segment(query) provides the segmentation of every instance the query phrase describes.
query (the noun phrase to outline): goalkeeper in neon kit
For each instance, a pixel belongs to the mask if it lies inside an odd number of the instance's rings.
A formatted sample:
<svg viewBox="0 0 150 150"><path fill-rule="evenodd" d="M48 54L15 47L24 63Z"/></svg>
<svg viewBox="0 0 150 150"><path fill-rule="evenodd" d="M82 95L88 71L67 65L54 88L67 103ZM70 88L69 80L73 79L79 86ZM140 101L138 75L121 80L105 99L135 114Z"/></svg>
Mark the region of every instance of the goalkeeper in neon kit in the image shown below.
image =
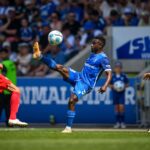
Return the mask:
<svg viewBox="0 0 150 150"><path fill-rule="evenodd" d="M73 121L75 117L76 113L75 112L75 105L78 100L83 96L87 94L92 91L93 87L94 88L97 81L101 75L104 70L107 78L104 84L99 90L100 94L101 93L105 92L108 86L111 79L112 74L111 72L111 68L108 57L106 55L103 51L103 49L105 45L105 39L102 37L97 37L93 39L91 46L91 53L89 57L86 61L81 72L78 72L68 67L68 68L60 64L57 64L54 60L49 57L44 56L41 52L39 48L38 42L35 42L33 48L34 52L33 54L33 58L38 59L44 63L48 65L49 68L58 72L63 76L64 80L70 83L74 88L71 95L68 104L67 119L66 128L61 132L66 133L71 133L72 131L71 126L72 128Z"/></svg>

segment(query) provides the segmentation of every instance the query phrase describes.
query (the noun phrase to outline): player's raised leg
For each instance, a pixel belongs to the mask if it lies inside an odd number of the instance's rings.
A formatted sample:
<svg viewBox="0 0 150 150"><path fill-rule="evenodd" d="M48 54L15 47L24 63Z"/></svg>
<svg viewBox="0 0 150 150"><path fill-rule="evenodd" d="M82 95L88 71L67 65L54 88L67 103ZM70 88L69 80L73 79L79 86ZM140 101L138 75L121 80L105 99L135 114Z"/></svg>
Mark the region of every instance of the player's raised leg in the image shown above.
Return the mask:
<svg viewBox="0 0 150 150"><path fill-rule="evenodd" d="M50 58L45 56L46 55L42 55L40 50L38 42L35 42L33 46L33 58L36 59L40 59L40 61L41 61L47 65L47 66L53 70L54 70L60 73L63 77L64 79L65 77L65 79L69 77L69 72L68 68L67 68L60 64L57 64L54 60Z"/></svg>

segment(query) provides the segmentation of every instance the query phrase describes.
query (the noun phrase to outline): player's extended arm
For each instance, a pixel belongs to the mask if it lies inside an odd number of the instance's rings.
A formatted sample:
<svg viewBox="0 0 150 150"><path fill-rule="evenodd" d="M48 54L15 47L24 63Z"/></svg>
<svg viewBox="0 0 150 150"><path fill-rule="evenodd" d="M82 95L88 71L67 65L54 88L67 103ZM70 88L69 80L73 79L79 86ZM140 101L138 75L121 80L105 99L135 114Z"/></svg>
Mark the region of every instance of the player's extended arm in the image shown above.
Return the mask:
<svg viewBox="0 0 150 150"><path fill-rule="evenodd" d="M145 79L143 80L150 80L150 73L145 73L143 78Z"/></svg>
<svg viewBox="0 0 150 150"><path fill-rule="evenodd" d="M98 91L98 92L103 93L107 90L107 86L108 87L112 77L112 71L105 71L107 78L105 83Z"/></svg>

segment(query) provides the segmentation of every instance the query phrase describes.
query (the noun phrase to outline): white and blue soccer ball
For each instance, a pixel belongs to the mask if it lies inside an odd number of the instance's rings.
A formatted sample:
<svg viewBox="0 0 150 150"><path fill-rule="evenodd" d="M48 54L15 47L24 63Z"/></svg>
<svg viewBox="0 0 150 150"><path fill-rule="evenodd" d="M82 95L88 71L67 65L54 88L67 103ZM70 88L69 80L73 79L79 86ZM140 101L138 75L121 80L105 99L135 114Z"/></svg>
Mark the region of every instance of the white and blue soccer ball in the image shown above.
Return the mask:
<svg viewBox="0 0 150 150"><path fill-rule="evenodd" d="M51 46L52 45L57 45L61 44L61 43L63 40L63 36L61 32L57 30L55 30L51 31L48 35L48 40Z"/></svg>
<svg viewBox="0 0 150 150"><path fill-rule="evenodd" d="M124 82L120 81L116 81L113 86L114 86L114 90L118 91L116 92L121 92L125 89L125 85Z"/></svg>

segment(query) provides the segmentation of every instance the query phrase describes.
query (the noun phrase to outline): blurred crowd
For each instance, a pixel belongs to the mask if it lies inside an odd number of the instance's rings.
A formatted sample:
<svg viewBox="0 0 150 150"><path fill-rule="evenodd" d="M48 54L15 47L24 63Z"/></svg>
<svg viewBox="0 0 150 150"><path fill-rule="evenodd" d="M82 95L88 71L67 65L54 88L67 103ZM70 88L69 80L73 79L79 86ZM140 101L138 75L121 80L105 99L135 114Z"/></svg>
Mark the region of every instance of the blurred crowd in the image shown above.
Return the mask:
<svg viewBox="0 0 150 150"><path fill-rule="evenodd" d="M32 45L34 41L39 41L41 49L44 53L56 60L56 62L63 64L75 55L80 51L83 50L86 45L93 37L107 34L107 27L112 26L150 26L150 0L0 0L0 62L5 58L3 53L8 53L7 58L8 57L16 63L19 76L42 76L46 75L50 73L49 69L44 65L32 59ZM58 46L50 46L47 39L48 33L52 30L58 30L62 32L64 37L63 43L57 47Z"/></svg>

